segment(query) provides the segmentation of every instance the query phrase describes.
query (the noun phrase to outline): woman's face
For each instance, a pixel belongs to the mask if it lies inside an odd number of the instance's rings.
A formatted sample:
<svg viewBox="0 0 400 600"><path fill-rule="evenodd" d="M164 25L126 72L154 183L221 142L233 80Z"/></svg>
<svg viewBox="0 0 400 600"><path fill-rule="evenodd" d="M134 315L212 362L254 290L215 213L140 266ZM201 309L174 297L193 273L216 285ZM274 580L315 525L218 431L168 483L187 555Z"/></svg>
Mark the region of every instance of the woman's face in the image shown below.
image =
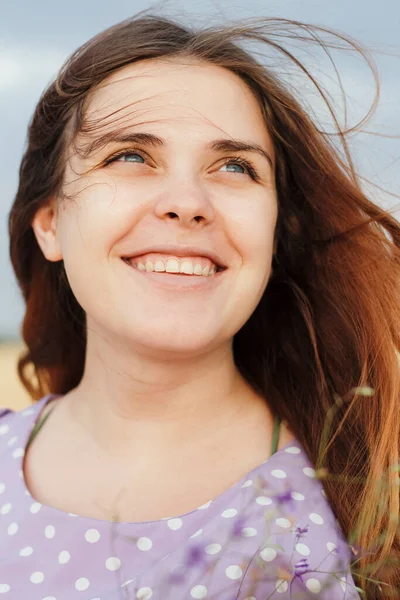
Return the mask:
<svg viewBox="0 0 400 600"><path fill-rule="evenodd" d="M140 62L122 69L108 78L90 97L87 104L86 123L101 120L91 132L78 135L77 145L85 148L106 134L109 142L105 145L93 144L92 152L84 157L70 148L64 183L65 198L54 201L54 233L48 232L46 242L40 241L45 256L52 261L63 260L72 291L87 315L88 335L93 335L153 354L169 352L200 354L228 343L253 313L266 287L270 274L277 209L274 169L274 151L257 102L243 82L232 73L220 67L199 63L182 63L157 59ZM151 272L137 268L138 263L175 267L212 268L207 251L226 269L212 276ZM231 147L211 146L215 140L238 141L257 145L266 152L238 151ZM162 246L179 246L183 251L180 257ZM134 267L121 258L135 255ZM133 136L144 133L158 137L154 139ZM252 164L250 170L240 162L240 157ZM194 251L185 252L185 247L195 247ZM251 168L257 173L255 180Z"/></svg>

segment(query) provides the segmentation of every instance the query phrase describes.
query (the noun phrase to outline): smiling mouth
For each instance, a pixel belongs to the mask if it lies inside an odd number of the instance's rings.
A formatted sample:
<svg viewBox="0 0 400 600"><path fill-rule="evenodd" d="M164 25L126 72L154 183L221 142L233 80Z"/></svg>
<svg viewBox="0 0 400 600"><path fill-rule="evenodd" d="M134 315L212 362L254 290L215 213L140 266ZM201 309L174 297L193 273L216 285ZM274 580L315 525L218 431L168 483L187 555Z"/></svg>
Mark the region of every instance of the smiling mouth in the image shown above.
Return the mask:
<svg viewBox="0 0 400 600"><path fill-rule="evenodd" d="M151 281L152 280L155 285L160 286L164 289L171 289L175 294L178 289L181 293L185 288L189 293L189 290L204 289L213 289L216 284L220 281L224 273L229 268L224 268L219 270L215 270L214 274L207 275L209 276L183 273L172 273L164 271L142 270L139 269L124 258L120 259L130 268L131 272L136 272L139 279Z"/></svg>
<svg viewBox="0 0 400 600"><path fill-rule="evenodd" d="M172 265L173 270L167 270L165 264L154 264L151 262L142 263L142 262L135 263L133 259L122 257L122 260L127 264L136 270L146 273L177 276L194 277L198 279L212 277L226 270L226 267L221 267L216 264L208 265L202 270L201 265L196 265L195 270L190 263L183 262L180 267L180 271L176 271L176 266Z"/></svg>

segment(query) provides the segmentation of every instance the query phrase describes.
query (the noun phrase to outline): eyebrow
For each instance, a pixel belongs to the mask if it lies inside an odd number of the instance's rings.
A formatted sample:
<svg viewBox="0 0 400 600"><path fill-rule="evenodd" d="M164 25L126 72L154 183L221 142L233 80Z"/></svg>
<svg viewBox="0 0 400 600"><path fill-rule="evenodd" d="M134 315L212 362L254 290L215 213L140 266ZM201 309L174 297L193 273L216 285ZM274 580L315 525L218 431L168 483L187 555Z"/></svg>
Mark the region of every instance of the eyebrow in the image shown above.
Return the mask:
<svg viewBox="0 0 400 600"><path fill-rule="evenodd" d="M164 140L160 137L154 134L142 132L134 132L130 133L117 135L113 133L108 133L96 140L85 149L86 157L100 147L103 147L110 143L136 143L152 147L163 147L166 145ZM205 147L206 151L223 152L249 152L258 154L267 160L271 168L273 168L273 162L270 156L259 144L248 141L235 140L227 138L221 138L208 143Z"/></svg>

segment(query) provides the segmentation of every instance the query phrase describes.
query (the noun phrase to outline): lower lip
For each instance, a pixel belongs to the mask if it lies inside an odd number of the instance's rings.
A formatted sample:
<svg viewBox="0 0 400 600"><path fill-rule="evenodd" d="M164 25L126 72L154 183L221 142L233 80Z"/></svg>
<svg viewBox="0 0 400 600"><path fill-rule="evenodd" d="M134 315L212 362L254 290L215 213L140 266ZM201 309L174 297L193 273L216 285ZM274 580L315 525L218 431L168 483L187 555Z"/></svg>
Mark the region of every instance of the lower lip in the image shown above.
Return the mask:
<svg viewBox="0 0 400 600"><path fill-rule="evenodd" d="M227 269L218 272L211 276L185 275L180 275L163 272L159 272L140 270L134 267L129 263L122 259L122 261L131 271L136 272L139 277L152 281L162 288L175 289L182 289L182 288L195 290L200 289L207 289L212 287L219 283L221 277Z"/></svg>

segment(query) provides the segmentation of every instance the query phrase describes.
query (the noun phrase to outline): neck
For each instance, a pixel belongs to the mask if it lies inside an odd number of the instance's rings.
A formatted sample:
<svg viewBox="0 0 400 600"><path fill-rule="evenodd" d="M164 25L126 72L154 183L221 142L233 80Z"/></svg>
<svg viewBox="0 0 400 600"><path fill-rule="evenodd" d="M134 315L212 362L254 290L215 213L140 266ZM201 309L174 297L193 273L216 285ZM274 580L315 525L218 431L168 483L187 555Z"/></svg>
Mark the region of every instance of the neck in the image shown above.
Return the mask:
<svg viewBox="0 0 400 600"><path fill-rule="evenodd" d="M143 454L169 452L205 442L216 436L220 438L232 430L232 424L244 419L263 406L271 423L273 418L264 399L259 397L236 369L231 347L218 350L211 354L179 361L150 361L138 356L116 354L108 352L106 356L88 349L84 375L78 387L68 394L70 415L78 427L83 427L95 443L110 454L126 455L139 450Z"/></svg>

